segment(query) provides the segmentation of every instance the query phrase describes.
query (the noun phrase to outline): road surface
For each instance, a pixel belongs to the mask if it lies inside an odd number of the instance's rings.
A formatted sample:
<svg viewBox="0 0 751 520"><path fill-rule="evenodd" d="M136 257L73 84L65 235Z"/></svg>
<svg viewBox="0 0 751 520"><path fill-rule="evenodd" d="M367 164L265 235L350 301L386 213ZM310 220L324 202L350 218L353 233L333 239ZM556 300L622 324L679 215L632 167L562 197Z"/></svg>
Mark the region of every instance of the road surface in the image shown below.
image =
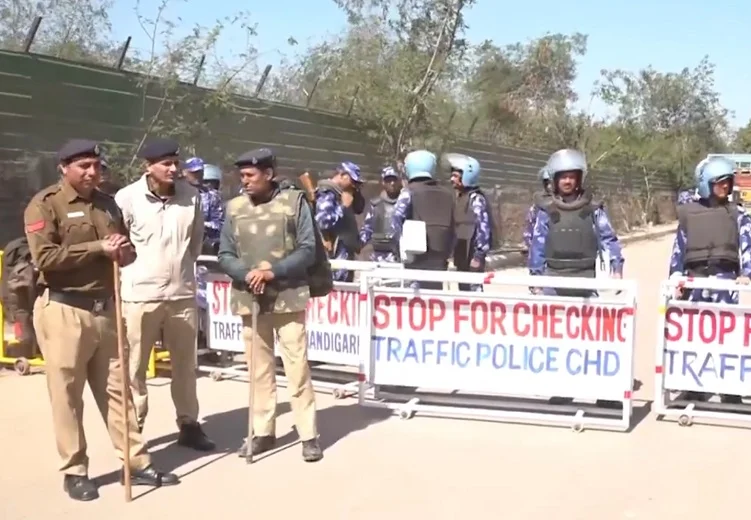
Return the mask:
<svg viewBox="0 0 751 520"><path fill-rule="evenodd" d="M245 431L247 385L239 382L199 379L199 395L208 434L218 442L219 452L201 457L173 445L175 431L168 381L160 378L151 383L151 410L145 433L152 441L152 452L160 467L174 470L184 478L180 486L149 491L135 487L137 500L127 506L111 472L119 467L91 397L87 394L87 427L92 474L101 481L101 500L86 504L72 502L62 491L43 376L19 377L7 372L0 380L2 462L0 466L0 520L53 519L98 520L188 518L201 519L292 518L362 520L390 518L433 519L575 520L743 518L746 504L741 487L751 433L740 429L697 425L684 429L671 422L658 422L649 414L629 433L586 431L578 435L564 428L459 421L418 417L406 422L369 409L359 409L353 400L338 401L319 393L319 423L326 457L319 464L303 464L299 444L290 445L248 466L233 453ZM665 274L672 237L627 246L626 277L639 279L637 377L643 384L635 394L638 419L653 396L653 355L658 284ZM283 445L294 441L288 405L285 400L277 429Z"/></svg>

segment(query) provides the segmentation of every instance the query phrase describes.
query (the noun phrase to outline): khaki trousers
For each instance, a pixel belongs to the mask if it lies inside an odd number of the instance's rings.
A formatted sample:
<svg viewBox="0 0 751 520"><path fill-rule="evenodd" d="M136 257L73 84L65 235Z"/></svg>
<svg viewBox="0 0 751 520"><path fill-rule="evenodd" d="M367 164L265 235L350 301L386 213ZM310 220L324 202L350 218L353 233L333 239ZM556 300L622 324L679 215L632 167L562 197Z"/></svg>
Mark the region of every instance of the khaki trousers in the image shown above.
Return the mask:
<svg viewBox="0 0 751 520"><path fill-rule="evenodd" d="M58 452L62 460L61 470L64 474L87 476L88 469L87 445L82 421L84 408L83 393L87 380L117 453L121 454L124 441L123 401L122 388L121 372L118 351L114 302L101 315L49 300L46 292L36 300L34 307L34 323L39 345L45 360L47 385L52 409L53 425ZM127 430L130 440L131 466L135 469L142 469L150 465L150 457L138 428L134 413L128 413Z"/></svg>
<svg viewBox="0 0 751 520"><path fill-rule="evenodd" d="M256 349L254 359L254 371L251 384L254 392L253 428L255 436L275 436L277 399L274 346L274 332L277 333L281 355L288 384L288 392L298 434L301 440L305 441L317 438L315 398L307 356L307 342L304 312L277 314L259 314L258 319L258 329L256 336ZM251 316L243 316L243 331L248 361L254 332L251 326Z"/></svg>
<svg viewBox="0 0 751 520"><path fill-rule="evenodd" d="M148 391L146 383L146 374L151 353L155 343L161 341L163 346L170 353L171 381L171 393L176 412L178 426L197 422L199 407L197 398L196 375L197 312L195 298L153 302L123 302L123 312L127 329L127 337L130 350L129 364L132 391L138 423L142 428L148 412Z"/></svg>

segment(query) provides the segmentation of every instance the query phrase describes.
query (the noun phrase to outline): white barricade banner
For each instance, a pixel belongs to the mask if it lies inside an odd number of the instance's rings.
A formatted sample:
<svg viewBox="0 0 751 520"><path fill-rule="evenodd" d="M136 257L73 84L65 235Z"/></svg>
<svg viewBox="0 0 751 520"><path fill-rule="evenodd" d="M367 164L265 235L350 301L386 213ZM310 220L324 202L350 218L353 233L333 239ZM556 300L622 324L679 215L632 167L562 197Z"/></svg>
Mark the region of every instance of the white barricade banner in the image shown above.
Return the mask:
<svg viewBox="0 0 751 520"><path fill-rule="evenodd" d="M414 296L393 290L374 288L372 356L375 360L373 383L500 394L622 400L632 387L634 308L625 303L567 302L553 298L548 301L542 296L511 298L494 294L474 293L463 296Z"/></svg>
<svg viewBox="0 0 751 520"><path fill-rule="evenodd" d="M209 348L216 350L244 353L245 349L243 338L243 326L241 317L232 314L230 309L231 283L230 278L224 275L210 274L207 277L207 301L209 317L208 323L207 340Z"/></svg>
<svg viewBox="0 0 751 520"><path fill-rule="evenodd" d="M319 362L354 366L358 366L360 361L359 335L360 331L360 307L359 288L357 284L337 283L335 290L325 297L311 299L308 305L306 315L306 324L308 339L308 355L310 360Z"/></svg>
<svg viewBox="0 0 751 520"><path fill-rule="evenodd" d="M708 303L704 304L671 302L665 310L664 345L664 366L657 368L664 372L664 389L742 395L751 395L751 308Z"/></svg>
<svg viewBox="0 0 751 520"><path fill-rule="evenodd" d="M306 325L308 340L308 356L310 361L354 366L358 366L359 361L360 302L357 283L336 283L334 291L325 297L311 299L308 305L306 315ZM245 352L242 320L239 316L233 315L230 310L231 282L228 276L212 274L207 276L207 297L209 317L208 346L213 349L240 353Z"/></svg>

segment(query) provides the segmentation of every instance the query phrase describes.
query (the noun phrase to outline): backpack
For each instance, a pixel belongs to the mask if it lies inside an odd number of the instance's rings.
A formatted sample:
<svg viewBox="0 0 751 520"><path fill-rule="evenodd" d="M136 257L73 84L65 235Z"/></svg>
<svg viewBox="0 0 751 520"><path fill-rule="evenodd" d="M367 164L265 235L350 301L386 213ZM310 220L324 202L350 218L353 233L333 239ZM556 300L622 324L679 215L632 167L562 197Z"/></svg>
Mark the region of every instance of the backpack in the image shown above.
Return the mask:
<svg viewBox="0 0 751 520"><path fill-rule="evenodd" d="M4 249L2 260L2 272L0 276L0 302L2 306L5 323L13 324L16 341L32 349L35 344L35 338L32 319L34 302L38 295L38 272L34 266L26 237L22 237L9 242Z"/></svg>
<svg viewBox="0 0 751 520"><path fill-rule="evenodd" d="M310 296L314 298L326 296L333 291L333 274L326 249L323 242L323 237L315 218L315 208L304 195L303 192L290 183L283 185L280 184L280 190L290 189L299 192L299 208L302 208L302 204L306 204L310 208L316 241L315 252L315 262L312 266L308 268L307 275Z"/></svg>

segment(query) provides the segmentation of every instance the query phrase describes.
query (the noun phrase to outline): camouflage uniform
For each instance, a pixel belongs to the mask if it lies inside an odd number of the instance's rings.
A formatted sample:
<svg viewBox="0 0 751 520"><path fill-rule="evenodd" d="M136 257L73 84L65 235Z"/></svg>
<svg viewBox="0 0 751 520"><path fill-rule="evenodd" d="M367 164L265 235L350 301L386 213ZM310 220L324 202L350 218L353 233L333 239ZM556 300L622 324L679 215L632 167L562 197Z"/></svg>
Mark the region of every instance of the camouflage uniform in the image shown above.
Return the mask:
<svg viewBox="0 0 751 520"><path fill-rule="evenodd" d="M491 209L485 196L481 191L475 190L459 196L467 196L469 208L473 219L473 231L466 252L469 260L473 260L478 263L478 267L472 267L468 261L463 261L455 256L454 260L457 265L457 269L462 270L462 264L466 262L469 272L485 272L486 256L490 250L492 241L492 226ZM467 288L465 284L460 284L460 289L483 292L483 284L471 284ZM458 223L460 216L456 215L456 219ZM466 210L459 210L465 213Z"/></svg>

